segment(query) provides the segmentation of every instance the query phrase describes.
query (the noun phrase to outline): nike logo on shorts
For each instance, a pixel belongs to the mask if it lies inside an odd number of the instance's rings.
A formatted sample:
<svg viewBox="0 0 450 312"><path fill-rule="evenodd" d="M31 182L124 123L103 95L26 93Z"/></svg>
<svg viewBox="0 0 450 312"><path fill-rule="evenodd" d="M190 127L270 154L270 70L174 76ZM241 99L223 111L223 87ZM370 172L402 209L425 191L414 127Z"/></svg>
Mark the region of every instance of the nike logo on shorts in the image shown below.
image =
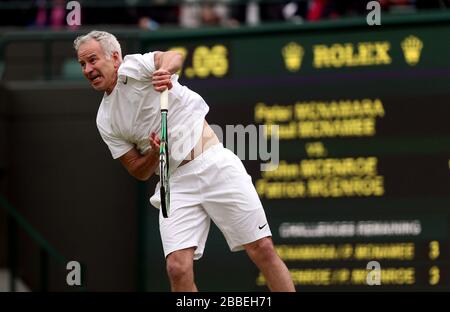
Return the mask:
<svg viewBox="0 0 450 312"><path fill-rule="evenodd" d="M267 223L263 225L258 227L260 230L264 228L267 224Z"/></svg>

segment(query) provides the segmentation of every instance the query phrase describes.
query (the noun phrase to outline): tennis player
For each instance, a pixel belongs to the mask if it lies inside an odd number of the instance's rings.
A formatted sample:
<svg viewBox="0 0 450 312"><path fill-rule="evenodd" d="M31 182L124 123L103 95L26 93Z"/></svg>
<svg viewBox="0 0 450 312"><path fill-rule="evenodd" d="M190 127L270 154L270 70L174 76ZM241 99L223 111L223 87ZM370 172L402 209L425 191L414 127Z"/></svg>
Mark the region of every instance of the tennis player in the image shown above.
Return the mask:
<svg viewBox="0 0 450 312"><path fill-rule="evenodd" d="M264 276L271 291L295 291L288 269L277 254L272 241L270 228L264 211L251 179L239 158L221 144L205 119L209 108L202 97L185 86L180 85L176 73L182 66L182 55L173 51L126 55L122 61L121 47L114 35L101 31L93 31L75 39L74 44L84 76L95 90L105 92L97 114L97 126L102 138L109 148L114 159L119 159L128 172L137 179L145 181L158 171L159 151L160 109L160 92L169 88L168 134L169 151L171 202L169 219L159 216L160 232L172 291L198 291L194 281L193 261L202 257L212 218L222 232L231 251L245 250ZM155 207L160 208L159 184L150 200Z"/></svg>

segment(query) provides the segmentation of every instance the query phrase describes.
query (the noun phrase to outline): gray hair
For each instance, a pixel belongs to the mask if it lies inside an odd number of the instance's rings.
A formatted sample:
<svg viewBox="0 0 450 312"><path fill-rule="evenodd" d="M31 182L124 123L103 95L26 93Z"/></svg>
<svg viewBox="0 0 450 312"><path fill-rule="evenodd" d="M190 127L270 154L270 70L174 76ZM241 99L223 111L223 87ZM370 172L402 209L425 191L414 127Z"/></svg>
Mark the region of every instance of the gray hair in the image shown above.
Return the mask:
<svg viewBox="0 0 450 312"><path fill-rule="evenodd" d="M83 44L91 40L95 40L99 43L103 50L107 59L111 59L114 52L118 52L120 60L122 60L122 56L121 47L117 39L113 34L103 31L94 30L85 35L78 36L74 41L74 47L77 52L81 44Z"/></svg>

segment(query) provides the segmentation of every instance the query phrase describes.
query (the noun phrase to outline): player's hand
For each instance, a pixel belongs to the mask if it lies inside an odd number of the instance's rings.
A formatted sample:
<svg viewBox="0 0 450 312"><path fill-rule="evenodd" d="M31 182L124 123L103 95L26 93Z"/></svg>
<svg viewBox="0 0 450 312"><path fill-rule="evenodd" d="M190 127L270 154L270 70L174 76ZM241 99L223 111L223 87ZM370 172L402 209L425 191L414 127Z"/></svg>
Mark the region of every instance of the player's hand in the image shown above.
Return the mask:
<svg viewBox="0 0 450 312"><path fill-rule="evenodd" d="M161 92L165 90L165 89L169 89L169 91L172 87L172 83L170 79L172 74L168 71L163 69L159 69L155 71L154 72L152 76L152 83L156 91Z"/></svg>
<svg viewBox="0 0 450 312"><path fill-rule="evenodd" d="M161 144L160 139L156 134L155 132L152 132L149 138L152 153L158 154L159 156L160 142Z"/></svg>

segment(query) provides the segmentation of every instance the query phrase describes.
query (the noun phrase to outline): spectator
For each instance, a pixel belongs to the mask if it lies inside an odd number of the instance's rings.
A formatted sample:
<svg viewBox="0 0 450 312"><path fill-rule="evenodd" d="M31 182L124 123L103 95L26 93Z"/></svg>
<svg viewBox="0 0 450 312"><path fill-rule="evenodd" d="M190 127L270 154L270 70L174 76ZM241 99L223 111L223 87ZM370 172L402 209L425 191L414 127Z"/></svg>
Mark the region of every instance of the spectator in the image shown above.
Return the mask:
<svg viewBox="0 0 450 312"><path fill-rule="evenodd" d="M139 28L153 31L158 29L160 25L155 21L152 19L148 17L141 17L139 20L138 24Z"/></svg>
<svg viewBox="0 0 450 312"><path fill-rule="evenodd" d="M336 10L336 4L334 1L328 0L312 0L309 5L309 9L307 15L308 22L309 21L317 21L326 18L336 18L339 16Z"/></svg>
<svg viewBox="0 0 450 312"><path fill-rule="evenodd" d="M56 30L64 27L65 23L66 14L65 7L65 0L52 0L50 10L47 10L47 0L37 0L37 12L34 25L38 27L44 27L49 26Z"/></svg>
<svg viewBox="0 0 450 312"><path fill-rule="evenodd" d="M183 27L190 28L195 28L203 26L220 26L231 27L239 25L239 22L235 19L231 17L231 11L229 5L223 2L209 3L202 3L195 1L189 1L183 2L180 6L179 24Z"/></svg>
<svg viewBox="0 0 450 312"><path fill-rule="evenodd" d="M66 20L65 22L66 16L65 0L53 0L52 3L50 22L50 26L55 30L59 29L65 26L66 24Z"/></svg>

